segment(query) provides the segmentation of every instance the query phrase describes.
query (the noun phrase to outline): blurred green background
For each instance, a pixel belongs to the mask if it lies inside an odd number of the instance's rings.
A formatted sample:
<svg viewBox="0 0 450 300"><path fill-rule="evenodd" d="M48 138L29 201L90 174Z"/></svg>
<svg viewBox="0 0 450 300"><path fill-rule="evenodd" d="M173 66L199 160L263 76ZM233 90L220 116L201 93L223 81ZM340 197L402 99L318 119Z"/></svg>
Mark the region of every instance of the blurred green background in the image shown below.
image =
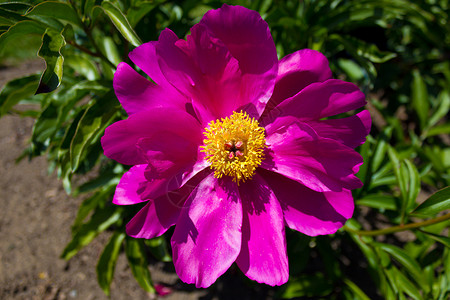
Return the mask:
<svg viewBox="0 0 450 300"><path fill-rule="evenodd" d="M279 288L263 287L239 275L242 283L239 288L258 298L395 299L448 299L450 295L449 215L450 203L450 123L448 119L450 104L450 43L449 2L444 0L407 1L403 0L320 0L310 1L243 0L226 3L244 6L259 12L268 23L280 58L299 49L308 47L326 54L335 77L358 84L366 95L373 122L372 131L366 143L358 149L365 161L358 175L366 185L353 193L357 205L354 216L341 230L332 236L309 237L287 229L288 251L290 263L290 281ZM121 61L129 61L126 54L141 43L157 39L162 29L169 27L181 38L187 35L191 26L197 23L206 11L220 7L224 1L146 1L142 0L114 1L83 0L79 1L17 1L0 3L0 68L8 67L39 56L46 61L46 69L37 74L11 80L0 91L0 116L11 114L36 117L30 145L18 159L47 155L51 170L57 172L67 193L85 197L72 226L73 238L61 255L68 260L104 230L114 231L97 265L98 282L108 295L118 253L125 251L132 273L143 289L154 292L148 265L150 256L171 265L170 232L162 237L147 241L125 237L124 226L140 207L121 207L110 205L115 186L126 168L104 157L99 140L108 125L127 116L121 109L112 89L112 80L115 67ZM81 185L73 185L71 179L89 173L92 179ZM219 297L224 292L213 286L210 293ZM232 280L227 274L218 281ZM414 235L404 236L405 229Z"/></svg>

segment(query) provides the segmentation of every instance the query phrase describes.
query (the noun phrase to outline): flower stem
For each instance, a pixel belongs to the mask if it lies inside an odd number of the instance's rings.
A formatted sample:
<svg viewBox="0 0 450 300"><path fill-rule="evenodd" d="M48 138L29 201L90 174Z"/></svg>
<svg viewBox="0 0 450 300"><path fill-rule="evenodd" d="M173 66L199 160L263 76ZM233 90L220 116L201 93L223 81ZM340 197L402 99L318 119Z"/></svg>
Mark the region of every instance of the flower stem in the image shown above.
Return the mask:
<svg viewBox="0 0 450 300"><path fill-rule="evenodd" d="M450 213L449 213L442 216L420 222L412 223L404 225L394 226L383 229L373 230L356 230L352 229L347 226L344 226L345 230L352 233L356 234L360 236L372 236L389 234L402 231L423 227L431 225L445 221L450 219Z"/></svg>

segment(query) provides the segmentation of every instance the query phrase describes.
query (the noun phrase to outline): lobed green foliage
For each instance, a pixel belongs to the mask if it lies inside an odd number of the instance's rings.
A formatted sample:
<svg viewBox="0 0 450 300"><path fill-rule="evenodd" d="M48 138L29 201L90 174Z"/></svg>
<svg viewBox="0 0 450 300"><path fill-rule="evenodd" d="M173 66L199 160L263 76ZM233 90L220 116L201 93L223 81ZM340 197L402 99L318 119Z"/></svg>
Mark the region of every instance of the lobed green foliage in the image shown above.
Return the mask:
<svg viewBox="0 0 450 300"><path fill-rule="evenodd" d="M310 237L291 231L287 232L291 275L288 284L275 289L275 298L324 297L332 299L448 299L450 295L450 239L448 230L450 217L450 123L448 119L450 104L450 42L449 3L445 0L287 0L235 0L227 3L243 5L259 12L269 24L280 57L302 48L321 50L328 58L335 76L357 83L366 93L374 123L367 141L359 150L365 161L358 175L365 184L363 188L353 192L357 207L354 217L333 236ZM0 64L24 59L31 53L36 53L46 61L46 69L37 74L11 80L0 91L0 116L11 114L36 117L29 147L20 158L47 155L51 168L56 171L67 192L85 198L72 225L73 238L61 255L68 260L103 231L110 229L113 233L100 258L97 267L99 285L108 295L117 258L121 250L125 252L133 275L142 288L151 293L155 292L148 266L150 252L152 260L171 261L167 240L170 235L146 241L125 237L124 226L140 207L116 207L110 203L115 187L126 167L109 160L103 156L99 140L107 126L126 117L113 93L112 80L115 67L120 61L128 61L127 53L144 41L157 40L160 30L169 27L182 38L207 10L220 7L222 1L108 0L84 0L80 1L17 1L0 3ZM72 178L89 173L92 179L81 185L73 185ZM21 110L21 105L32 103L36 109ZM253 289L256 284L251 282L246 288ZM411 233L407 236L401 233L406 230Z"/></svg>

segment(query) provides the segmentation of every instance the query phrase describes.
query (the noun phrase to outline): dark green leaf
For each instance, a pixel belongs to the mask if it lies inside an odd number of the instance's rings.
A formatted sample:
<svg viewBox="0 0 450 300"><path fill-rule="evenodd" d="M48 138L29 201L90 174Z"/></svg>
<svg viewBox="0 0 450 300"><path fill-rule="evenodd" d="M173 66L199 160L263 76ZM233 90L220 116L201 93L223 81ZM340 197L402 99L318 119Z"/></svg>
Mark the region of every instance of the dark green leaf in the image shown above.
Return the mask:
<svg viewBox="0 0 450 300"><path fill-rule="evenodd" d="M427 87L421 75L419 70L416 69L412 72L413 76L413 80L411 88L412 106L419 119L421 129L425 128L428 121L429 107L429 103Z"/></svg>
<svg viewBox="0 0 450 300"><path fill-rule="evenodd" d="M125 252L130 266L133 274L136 280L143 289L148 292L153 293L155 292L151 278L151 275L149 269L144 246L141 240L128 237L125 243Z"/></svg>
<svg viewBox="0 0 450 300"><path fill-rule="evenodd" d="M401 271L396 268L393 268L395 276L396 281L398 285L399 289L403 291L415 300L420 300L424 299L419 292L419 290Z"/></svg>
<svg viewBox="0 0 450 300"><path fill-rule="evenodd" d="M98 137L113 120L118 110L118 106L113 102L115 98L113 92L110 92L100 98L95 100L87 110L79 123L77 130L71 144L70 152L73 171L77 170L80 161L90 146L97 141Z"/></svg>
<svg viewBox="0 0 450 300"><path fill-rule="evenodd" d="M325 278L322 273L316 273L314 274L302 275L295 278L291 278L285 286L283 293L281 294L281 298L288 299L300 297L323 297L329 295L332 291L333 286L331 282Z"/></svg>
<svg viewBox="0 0 450 300"><path fill-rule="evenodd" d="M438 213L442 211L450 208L450 187L447 187L435 193L417 207L413 212L414 213L421 215L433 216Z"/></svg>
<svg viewBox="0 0 450 300"><path fill-rule="evenodd" d="M157 259L161 261L168 262L172 261L172 259L168 251L168 249L166 241L164 237L162 236L148 240L145 241L145 242L149 249L152 255Z"/></svg>
<svg viewBox="0 0 450 300"><path fill-rule="evenodd" d="M119 232L115 232L106 246L103 251L100 257L96 268L97 274L98 282L100 286L107 296L110 294L110 286L112 281L117 260L122 243L127 234Z"/></svg>
<svg viewBox="0 0 450 300"><path fill-rule="evenodd" d="M66 45L64 38L61 34L57 32L52 29L47 29L43 37L42 41L42 45L39 51L38 55L45 60L46 64L46 69L42 75L36 94L52 92L60 85L62 79L63 73L63 65L64 59L60 51Z"/></svg>
<svg viewBox="0 0 450 300"><path fill-rule="evenodd" d="M389 254L406 269L409 273L421 287L425 292L428 292L429 287L418 263L403 250L393 245L382 243L373 243L378 247Z"/></svg>

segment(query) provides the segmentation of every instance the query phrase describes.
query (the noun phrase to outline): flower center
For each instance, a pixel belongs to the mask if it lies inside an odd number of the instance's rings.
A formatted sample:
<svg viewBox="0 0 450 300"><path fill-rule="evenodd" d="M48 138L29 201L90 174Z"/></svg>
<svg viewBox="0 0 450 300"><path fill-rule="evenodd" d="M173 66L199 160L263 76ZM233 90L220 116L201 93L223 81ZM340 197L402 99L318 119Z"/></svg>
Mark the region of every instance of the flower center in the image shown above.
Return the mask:
<svg viewBox="0 0 450 300"><path fill-rule="evenodd" d="M224 174L233 177L233 181L238 183L252 177L256 168L260 165L264 155L265 139L264 128L259 126L259 123L244 112L233 112L232 116L210 122L204 133L205 137L203 149L201 151L205 152L207 161L211 163L211 168L215 170L215 178L221 178Z"/></svg>

